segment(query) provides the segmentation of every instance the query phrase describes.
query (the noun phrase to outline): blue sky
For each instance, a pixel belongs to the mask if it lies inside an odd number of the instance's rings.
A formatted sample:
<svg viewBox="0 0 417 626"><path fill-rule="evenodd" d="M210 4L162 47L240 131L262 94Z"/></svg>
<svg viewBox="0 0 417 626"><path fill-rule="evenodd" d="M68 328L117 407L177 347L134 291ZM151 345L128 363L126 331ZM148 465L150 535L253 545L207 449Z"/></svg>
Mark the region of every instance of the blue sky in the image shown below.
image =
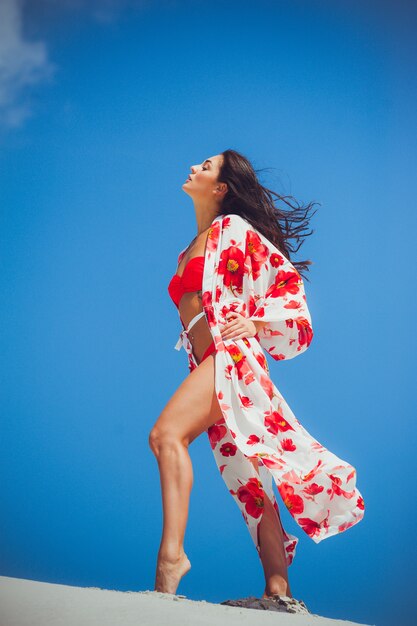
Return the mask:
<svg viewBox="0 0 417 626"><path fill-rule="evenodd" d="M281 194L291 194L301 203L321 202L311 224L314 229L295 258L313 260L306 289L315 335L308 352L289 362L269 361L272 378L305 428L331 451L355 466L366 509L364 519L354 527L317 545L302 532L278 498L284 526L300 540L289 574L293 596L303 599L313 613L381 626L410 624L415 607L415 444L415 312L416 152L416 9L411 2L281 1L235 2L0 1L0 30L0 219L1 463L0 575L67 584L125 590L152 589L162 524L159 473L147 441L150 429L173 392L188 373L186 354L173 350L180 328L177 312L166 291L179 252L197 233L192 201L181 189L191 165L230 147L240 151L264 171L260 181ZM181 582L178 593L215 602L264 592L261 564L245 524L216 467L207 438L204 434L190 446L194 475L185 548L193 567Z"/></svg>

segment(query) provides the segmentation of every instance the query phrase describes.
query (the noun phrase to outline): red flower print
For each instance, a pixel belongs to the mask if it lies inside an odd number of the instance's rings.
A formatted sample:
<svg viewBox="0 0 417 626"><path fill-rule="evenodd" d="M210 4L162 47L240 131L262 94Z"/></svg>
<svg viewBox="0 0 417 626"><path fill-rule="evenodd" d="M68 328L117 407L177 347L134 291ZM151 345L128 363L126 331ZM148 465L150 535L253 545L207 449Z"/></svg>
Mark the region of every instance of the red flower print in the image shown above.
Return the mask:
<svg viewBox="0 0 417 626"><path fill-rule="evenodd" d="M222 475L224 470L227 466L227 464L222 464L224 465L219 466L219 470Z"/></svg>
<svg viewBox="0 0 417 626"><path fill-rule="evenodd" d="M262 462L265 466L266 467L270 469L275 469L273 468L282 469L286 465L274 456L272 455L265 456L261 455Z"/></svg>
<svg viewBox="0 0 417 626"><path fill-rule="evenodd" d="M252 263L255 262L259 264L265 263L268 258L269 252L268 248L263 244L261 239L257 233L249 229L246 234L246 254L251 256L252 260Z"/></svg>
<svg viewBox="0 0 417 626"><path fill-rule="evenodd" d="M302 529L306 532L308 536L312 537L320 535L320 532L321 528L320 524L309 518L298 518L297 522L301 525Z"/></svg>
<svg viewBox="0 0 417 626"><path fill-rule="evenodd" d="M294 541L289 544L285 548L288 553L287 558L287 566L291 565L292 561L293 563L294 556L292 553L295 548L297 541Z"/></svg>
<svg viewBox="0 0 417 626"><path fill-rule="evenodd" d="M227 351L230 355L234 362L238 377L239 380L242 379L245 374L249 374L253 376L252 372L248 364L245 356L236 344L224 344ZM247 384L246 380L244 384Z"/></svg>
<svg viewBox="0 0 417 626"><path fill-rule="evenodd" d="M259 381L266 394L267 394L271 400L274 394L272 381L269 376L268 376L261 374L259 377Z"/></svg>
<svg viewBox="0 0 417 626"><path fill-rule="evenodd" d="M202 303L204 307L212 307L212 295L211 291L204 291L202 295Z"/></svg>
<svg viewBox="0 0 417 626"><path fill-rule="evenodd" d="M350 482L348 481L350 480L355 476L356 472L356 471L353 467L353 469L349 474L347 477L346 482Z"/></svg>
<svg viewBox="0 0 417 626"><path fill-rule="evenodd" d="M254 297L251 293L248 297L248 317L252 317L257 307L255 298Z"/></svg>
<svg viewBox="0 0 417 626"><path fill-rule="evenodd" d="M349 522L346 522L338 526L338 530L339 532L343 532L357 523L358 519L357 518Z"/></svg>
<svg viewBox="0 0 417 626"><path fill-rule="evenodd" d="M241 249L231 245L230 247L222 251L220 258L218 270L218 275L223 277L223 283L225 287L230 287L233 293L242 293L242 287L244 271L244 255Z"/></svg>
<svg viewBox="0 0 417 626"><path fill-rule="evenodd" d="M296 470L291 470L283 474L282 478L285 480L289 481L294 484L301 484L303 481L295 471Z"/></svg>
<svg viewBox="0 0 417 626"><path fill-rule="evenodd" d="M302 303L294 300L290 300L289 302L285 304L283 308L290 309L298 309L302 307Z"/></svg>
<svg viewBox="0 0 417 626"><path fill-rule="evenodd" d="M253 406L253 402L247 396L243 396L239 394L238 394L242 405L246 408Z"/></svg>
<svg viewBox="0 0 417 626"><path fill-rule="evenodd" d="M281 297L287 294L287 293L296 294L299 292L299 275L293 271L289 271L279 270L276 275L274 283L270 286L266 292L266 297L270 296L275 298L276 297Z"/></svg>
<svg viewBox="0 0 417 626"><path fill-rule="evenodd" d="M296 447L293 442L291 438L285 438L287 439L283 439L281 443L283 450L288 451L292 451L296 450Z"/></svg>
<svg viewBox="0 0 417 626"><path fill-rule="evenodd" d="M248 369L248 371L244 374L243 379L243 381L246 386L253 382L255 379L255 377L252 371Z"/></svg>
<svg viewBox="0 0 417 626"><path fill-rule="evenodd" d="M211 227L208 232L207 241L207 249L210 251L215 251L217 248L219 235L220 233L220 226L221 228L220 222L216 221Z"/></svg>
<svg viewBox="0 0 417 626"><path fill-rule="evenodd" d="M360 509L364 510L364 501L362 496L359 496L357 500L357 505Z"/></svg>
<svg viewBox="0 0 417 626"><path fill-rule="evenodd" d="M294 430L291 426L279 411L273 411L269 413L265 413L264 424L269 432L275 435L279 432L284 432L288 430Z"/></svg>
<svg viewBox="0 0 417 626"><path fill-rule="evenodd" d="M210 327L212 327L216 321L213 310L212 301L212 295L210 291L205 291L202 295L202 305L206 315L207 321Z"/></svg>
<svg viewBox="0 0 417 626"><path fill-rule="evenodd" d="M304 510L304 504L302 498L298 495L294 493L294 488L289 484L284 482L278 485L278 490L282 498L285 505L290 512L292 516L301 514Z"/></svg>
<svg viewBox="0 0 417 626"><path fill-rule="evenodd" d="M243 354L239 348L234 344L231 345L226 345L226 349L232 358L235 364L236 365L237 365L246 358L244 356Z"/></svg>
<svg viewBox="0 0 417 626"><path fill-rule="evenodd" d="M269 373L269 368L265 357L264 354L260 353L256 353L256 358L258 362L264 370L265 372ZM271 382L271 387L272 385L272 380ZM272 397L272 395L269 396Z"/></svg>
<svg viewBox="0 0 417 626"><path fill-rule="evenodd" d="M221 297L222 297L222 289L218 286L216 286L215 295L215 301L218 302L219 302Z"/></svg>
<svg viewBox="0 0 417 626"><path fill-rule="evenodd" d="M231 373L234 367L233 365L227 365L224 370L225 374L225 378L228 380L231 380Z"/></svg>
<svg viewBox="0 0 417 626"><path fill-rule="evenodd" d="M326 451L326 448L320 443L316 441L313 441L311 444L311 449L317 451L317 452L321 452ZM298 419L297 422L298 423L299 423ZM349 478L348 479L349 481Z"/></svg>
<svg viewBox="0 0 417 626"><path fill-rule="evenodd" d="M238 309L241 307L241 303L238 301L234 302L229 302L221 307L220 312L220 316L225 322L226 320L226 314L229 312L235 312L239 313Z"/></svg>
<svg viewBox="0 0 417 626"><path fill-rule="evenodd" d="M260 442L260 438L256 435L255 434L251 434L246 442L247 445L253 445L259 442Z"/></svg>
<svg viewBox="0 0 417 626"><path fill-rule="evenodd" d="M229 442L226 442L220 447L219 452L224 456L235 456L237 450L237 446L233 443Z"/></svg>
<svg viewBox="0 0 417 626"><path fill-rule="evenodd" d="M319 468L323 463L321 459L317 462L317 463L315 467L309 472L300 478L305 482L307 482L310 480L320 471Z"/></svg>
<svg viewBox="0 0 417 626"><path fill-rule="evenodd" d="M285 260L281 255L276 253L272 253L269 258L272 267L276 268L284 264Z"/></svg>
<svg viewBox="0 0 417 626"><path fill-rule="evenodd" d="M283 360L286 358L284 354L281 353L277 354L274 353L274 347L273 347L266 351L272 355L273 353L275 361L276 360Z"/></svg>
<svg viewBox="0 0 417 626"><path fill-rule="evenodd" d="M340 477L331 474L327 474L330 479L331 479L332 483L331 488L326 491L330 495L330 499L332 499L334 495L342 496L348 499L352 498L355 494L354 490L350 492L346 491L341 488L342 481Z"/></svg>
<svg viewBox="0 0 417 626"><path fill-rule="evenodd" d="M254 518L258 518L262 515L264 508L264 504L265 494L260 481L256 478L250 478L246 484L237 490L237 495L240 501L245 504L245 510L247 514Z"/></svg>
<svg viewBox="0 0 417 626"><path fill-rule="evenodd" d="M313 336L313 332L311 326L309 322L305 317L299 317L295 319L298 330L298 334L299 344L301 346L305 344L308 348L312 340Z"/></svg>
<svg viewBox="0 0 417 626"><path fill-rule="evenodd" d="M316 495L324 490L324 487L319 485L316 483L311 483L311 484L307 486L303 489L303 493L307 495L315 496Z"/></svg>
<svg viewBox="0 0 417 626"><path fill-rule="evenodd" d="M333 482L335 491L338 491L342 482L341 478L340 477L329 474L328 475L329 477L332 481Z"/></svg>
<svg viewBox="0 0 417 626"><path fill-rule="evenodd" d="M209 438L210 444L212 449L214 449L218 442L226 436L227 432L227 427L224 425L219 425L216 423L211 426L207 429L207 433Z"/></svg>
<svg viewBox="0 0 417 626"><path fill-rule="evenodd" d="M257 318L263 318L265 315L265 308L264 306L260 306L259 308L256 307L254 311L250 314L250 318L251 317L255 316Z"/></svg>
<svg viewBox="0 0 417 626"><path fill-rule="evenodd" d="M249 257L253 280L255 280L261 275L261 267L267 261L269 252L268 248L263 244L258 234L251 230L248 230L246 234L246 257Z"/></svg>
<svg viewBox="0 0 417 626"><path fill-rule="evenodd" d="M231 220L230 216L224 216L222 222L224 231L225 229L226 231L229 227L230 229L230 224Z"/></svg>

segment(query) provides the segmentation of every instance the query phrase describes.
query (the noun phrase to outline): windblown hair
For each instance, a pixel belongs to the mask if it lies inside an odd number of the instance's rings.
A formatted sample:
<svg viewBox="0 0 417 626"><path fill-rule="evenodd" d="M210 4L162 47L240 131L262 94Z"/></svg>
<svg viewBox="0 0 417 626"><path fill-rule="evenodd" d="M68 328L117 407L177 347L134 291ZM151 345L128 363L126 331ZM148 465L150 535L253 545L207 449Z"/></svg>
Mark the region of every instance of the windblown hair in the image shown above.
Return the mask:
<svg viewBox="0 0 417 626"><path fill-rule="evenodd" d="M227 183L228 189L222 203L219 215L231 214L237 214L246 219L287 257L303 278L309 279L303 275L303 271L309 271L308 266L312 264L312 260L300 261L293 261L291 255L297 252L304 242L304 238L313 233L315 229L302 233L307 229L309 221L317 209L309 216L308 215L313 206L320 203L313 202L305 206L300 205L292 196L283 196L261 185L259 181L255 170L247 158L235 150L228 149L222 152L223 160L217 181ZM273 196L282 201L289 206L291 210L284 210L275 206ZM290 240L295 239L298 244L296 249ZM296 205L290 203L287 198L292 198Z"/></svg>

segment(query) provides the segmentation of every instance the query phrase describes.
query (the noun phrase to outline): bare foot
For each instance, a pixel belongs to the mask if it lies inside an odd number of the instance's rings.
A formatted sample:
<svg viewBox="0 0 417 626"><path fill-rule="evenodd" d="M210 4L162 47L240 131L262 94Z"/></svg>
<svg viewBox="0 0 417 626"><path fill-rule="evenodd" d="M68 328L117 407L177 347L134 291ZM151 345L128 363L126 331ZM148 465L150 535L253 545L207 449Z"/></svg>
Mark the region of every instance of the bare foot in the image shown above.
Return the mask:
<svg viewBox="0 0 417 626"><path fill-rule="evenodd" d="M176 594L179 583L181 579L191 568L191 564L184 551L178 559L174 561L160 558L158 560L154 591L165 593Z"/></svg>

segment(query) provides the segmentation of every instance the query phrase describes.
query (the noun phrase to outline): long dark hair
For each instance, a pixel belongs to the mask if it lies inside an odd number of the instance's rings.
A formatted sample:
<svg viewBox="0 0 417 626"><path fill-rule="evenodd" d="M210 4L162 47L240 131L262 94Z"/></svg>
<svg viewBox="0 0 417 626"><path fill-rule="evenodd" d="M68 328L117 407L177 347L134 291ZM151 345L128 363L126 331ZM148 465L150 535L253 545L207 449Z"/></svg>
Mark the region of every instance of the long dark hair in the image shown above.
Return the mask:
<svg viewBox="0 0 417 626"><path fill-rule="evenodd" d="M283 196L261 185L259 181L255 170L247 158L235 150L228 149L223 152L223 163L218 174L218 181L227 183L228 190L222 202L219 215L234 213L246 219L287 257L303 278L308 278L303 275L303 271L310 271L308 266L312 264L312 260L298 261L293 261L291 255L297 252L304 242L304 238L313 233L314 229L307 233L302 233L308 226L309 221L317 209L308 217L308 214L316 202L312 202L305 206L300 205L292 196ZM275 206L273 196L282 201L289 206L291 210L284 210ZM295 239L299 245L295 248L290 239ZM292 198L297 205L290 204L287 198Z"/></svg>

